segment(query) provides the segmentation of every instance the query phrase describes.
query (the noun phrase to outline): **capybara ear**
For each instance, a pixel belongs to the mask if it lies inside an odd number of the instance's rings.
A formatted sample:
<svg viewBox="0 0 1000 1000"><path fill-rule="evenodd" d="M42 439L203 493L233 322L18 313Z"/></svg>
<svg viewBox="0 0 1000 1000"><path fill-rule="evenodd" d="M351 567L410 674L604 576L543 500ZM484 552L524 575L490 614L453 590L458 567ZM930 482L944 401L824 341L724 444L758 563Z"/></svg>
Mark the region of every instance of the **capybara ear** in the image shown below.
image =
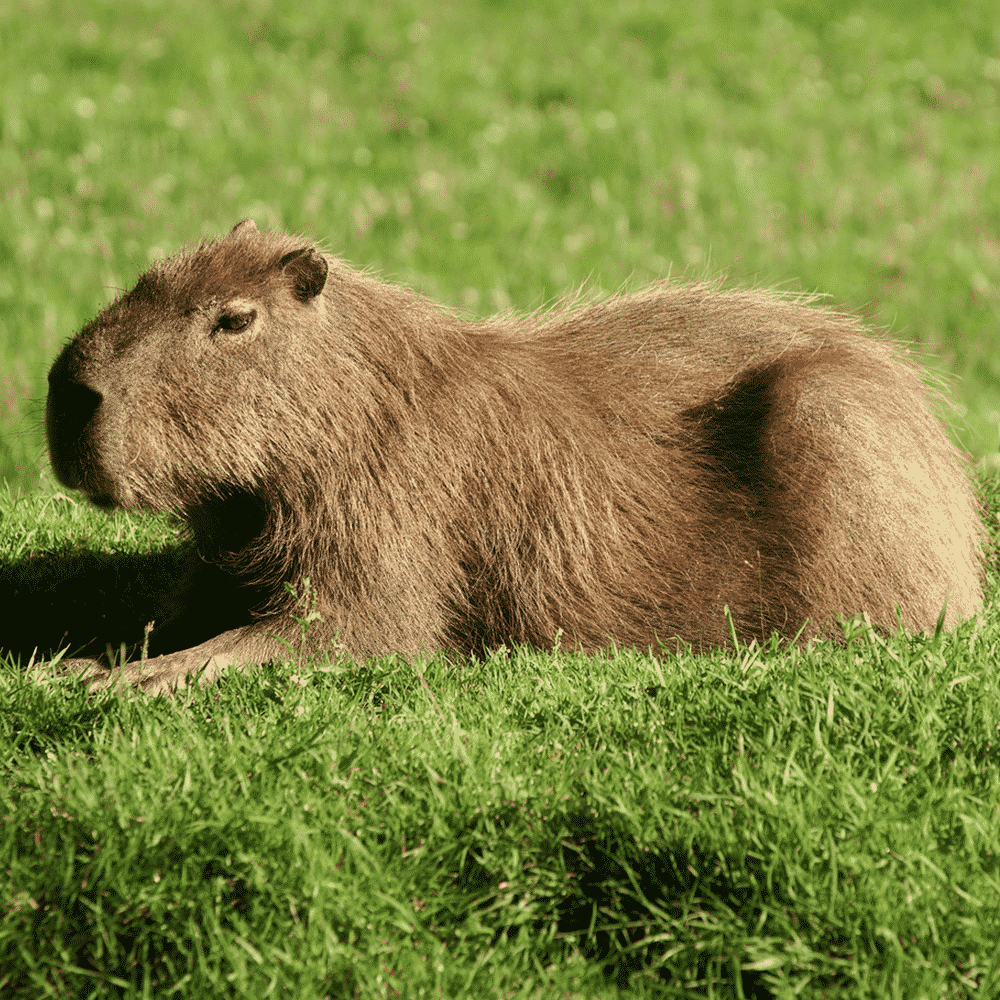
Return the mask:
<svg viewBox="0 0 1000 1000"><path fill-rule="evenodd" d="M324 257L312 247L305 247L286 254L280 259L279 265L293 286L296 297L304 302L320 294L325 286L328 270L328 264Z"/></svg>
<svg viewBox="0 0 1000 1000"><path fill-rule="evenodd" d="M245 218L236 224L231 230L229 235L233 235L239 232L248 233L258 231L256 224L252 218Z"/></svg>

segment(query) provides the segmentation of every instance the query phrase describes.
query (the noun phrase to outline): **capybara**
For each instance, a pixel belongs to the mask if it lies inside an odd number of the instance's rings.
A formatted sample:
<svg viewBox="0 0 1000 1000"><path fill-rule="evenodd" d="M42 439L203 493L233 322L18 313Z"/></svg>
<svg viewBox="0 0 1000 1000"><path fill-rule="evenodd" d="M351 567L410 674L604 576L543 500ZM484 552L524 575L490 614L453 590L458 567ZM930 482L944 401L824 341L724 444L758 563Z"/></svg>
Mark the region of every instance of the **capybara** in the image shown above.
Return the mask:
<svg viewBox="0 0 1000 1000"><path fill-rule="evenodd" d="M299 648L305 577L321 618L305 636L309 650L335 642L357 658L388 652L474 654L502 645L677 648L679 641L699 650L731 641L731 624L741 641L783 636L844 638L838 619L864 613L879 631L933 629L944 607L949 626L981 608L982 533L977 501L960 459L933 413L921 378L893 344L868 334L859 321L794 297L761 291L723 290L713 283L657 284L636 293L470 323L418 295L356 271L300 236L261 232L248 219L221 239L152 266L133 289L96 316L63 350L51 368L45 426L55 475L100 507L173 511L189 524L198 550L166 621L152 630L148 654L126 665L123 675L152 691L182 685L192 671L209 681L227 664L260 663Z"/></svg>

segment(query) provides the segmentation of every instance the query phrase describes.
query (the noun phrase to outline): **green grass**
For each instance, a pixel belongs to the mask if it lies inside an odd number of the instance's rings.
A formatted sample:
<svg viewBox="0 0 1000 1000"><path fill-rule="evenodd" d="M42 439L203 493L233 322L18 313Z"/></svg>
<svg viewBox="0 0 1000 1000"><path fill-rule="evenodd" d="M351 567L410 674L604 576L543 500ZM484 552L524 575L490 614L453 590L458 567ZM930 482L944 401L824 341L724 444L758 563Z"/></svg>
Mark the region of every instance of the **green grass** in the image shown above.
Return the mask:
<svg viewBox="0 0 1000 1000"><path fill-rule="evenodd" d="M62 496L25 498L6 493L0 504L0 606L12 610L4 634L15 636L0 681L0 996L585 997L889 997L992 996L1000 993L1000 714L996 665L1000 651L1000 580L990 559L985 614L949 633L882 639L855 625L848 648L743 647L702 657L500 652L485 662L318 661L279 663L183 696L151 698L129 691L86 694L74 680L40 681L21 667L40 660L68 622L76 641L114 637L128 620L140 630L152 591L173 573L183 537L171 520L102 514ZM982 481L985 520L995 543L1000 531L1000 477ZM52 622L41 639L29 623Z"/></svg>
<svg viewBox="0 0 1000 1000"><path fill-rule="evenodd" d="M175 698L106 691L88 697L74 681L40 683L11 665L0 678L0 994L5 996L576 997L888 997L997 996L1000 990L1000 721L996 666L1000 643L996 572L990 569L990 611L950 633L882 639L856 627L848 649L739 648L703 657L498 653L484 662L324 661L278 664ZM35 556L99 514L70 510L52 538L32 541ZM997 534L1000 481L986 491L989 522ZM112 552L122 533L107 532L94 549ZM155 532L125 550L156 549ZM20 520L47 519L40 502Z"/></svg>
<svg viewBox="0 0 1000 1000"><path fill-rule="evenodd" d="M320 4L312 0L220 4L0 2L0 473L18 492L0 494L0 645L9 652L0 693L0 996L42 996L771 997L1000 996L998 581L991 561L988 611L950 634L853 642L847 650L737 649L702 658L499 654L484 663L422 665L432 701L414 667L399 661L278 664L181 699L83 693L71 682L34 683L18 668L65 644L92 649L140 635L158 588L175 574L184 537L170 520L98 513L55 490L46 468L41 420L46 369L61 343L155 258L227 229L241 217L311 233L335 252L478 316L509 305L530 309L583 282L605 291L672 273L822 291L910 342L949 383L951 429L987 473L1000 462L1000 185L1000 26L991 2L884 4L617 3ZM996 534L1000 483L984 478L987 524Z"/></svg>

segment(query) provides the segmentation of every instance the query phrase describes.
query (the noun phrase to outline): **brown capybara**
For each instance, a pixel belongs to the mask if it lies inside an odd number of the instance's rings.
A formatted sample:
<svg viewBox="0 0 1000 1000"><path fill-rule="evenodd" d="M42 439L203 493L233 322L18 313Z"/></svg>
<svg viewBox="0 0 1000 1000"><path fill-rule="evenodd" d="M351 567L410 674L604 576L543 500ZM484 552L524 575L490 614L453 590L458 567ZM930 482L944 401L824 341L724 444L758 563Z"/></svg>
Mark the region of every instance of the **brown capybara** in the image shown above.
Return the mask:
<svg viewBox="0 0 1000 1000"><path fill-rule="evenodd" d="M865 612L879 631L933 629L944 607L949 625L981 607L981 526L974 492L916 374L893 345L869 335L855 319L768 291L724 291L710 284L660 285L600 302L468 323L418 295L359 273L300 237L263 232L245 220L222 239L155 265L68 344L50 369L46 425L56 477L101 507L173 511L190 525L199 553L175 598L175 614L150 635L149 658L128 664L123 675L152 691L182 685L191 671L210 681L226 664L263 662L299 647L302 585L307 576L321 618L306 635L307 649L339 642L354 656L439 650L462 655L520 642L544 649L563 639L589 650L613 645L705 648L732 641L726 606L741 641L784 635L843 637L837 619Z"/></svg>

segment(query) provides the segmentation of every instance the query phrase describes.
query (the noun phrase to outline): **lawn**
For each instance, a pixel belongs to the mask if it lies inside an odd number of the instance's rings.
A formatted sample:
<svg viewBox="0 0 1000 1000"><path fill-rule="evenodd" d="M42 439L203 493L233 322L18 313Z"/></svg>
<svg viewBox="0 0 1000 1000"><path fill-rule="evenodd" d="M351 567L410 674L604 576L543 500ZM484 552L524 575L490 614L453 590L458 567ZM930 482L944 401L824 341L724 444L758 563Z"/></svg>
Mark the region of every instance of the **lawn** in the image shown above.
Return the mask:
<svg viewBox="0 0 1000 1000"><path fill-rule="evenodd" d="M107 691L89 697L70 681L39 684L18 669L69 642L114 640L144 623L153 595L175 572L184 533L166 518L98 514L56 486L46 465L42 420L46 369L62 343L156 258L223 232L243 217L320 237L329 250L473 315L542 305L584 284L597 295L670 275L822 292L906 342L945 384L947 425L976 463L989 531L1000 529L1000 184L1000 23L992 5L654 2L317 4L314 0L212 4L29 1L0 7L0 476L0 647L8 651L0 699L0 996L792 997L1000 996L1000 722L996 559L990 559L987 612L950 633L880 638L855 622L847 648L737 647L704 656L499 652L484 662L289 660L176 699Z"/></svg>
<svg viewBox="0 0 1000 1000"><path fill-rule="evenodd" d="M0 743L6 776L0 784L0 993L5 996L783 997L997 996L1000 991L1000 716L996 667L1000 638L996 573L990 570L990 611L948 633L882 638L855 623L847 648L738 647L702 657L621 653L597 659L565 652L499 651L484 662L295 660L171 698L107 691L89 696L73 681L40 682L11 667L0 677ZM100 622L102 572L131 582L170 562L173 526L124 514L106 517L63 499L5 498L0 543L11 549L25 528L30 537L17 558L35 601L95 579L79 602ZM996 536L1000 481L984 492Z"/></svg>

